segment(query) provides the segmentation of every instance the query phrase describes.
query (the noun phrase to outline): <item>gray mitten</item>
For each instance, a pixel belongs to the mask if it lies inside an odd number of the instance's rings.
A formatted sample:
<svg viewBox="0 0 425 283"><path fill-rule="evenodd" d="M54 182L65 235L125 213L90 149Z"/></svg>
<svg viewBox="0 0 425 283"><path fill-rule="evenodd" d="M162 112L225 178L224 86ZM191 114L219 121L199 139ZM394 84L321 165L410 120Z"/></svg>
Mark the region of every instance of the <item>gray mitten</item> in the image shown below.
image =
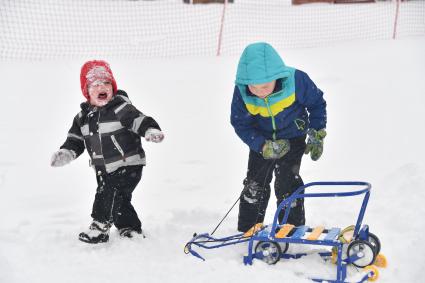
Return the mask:
<svg viewBox="0 0 425 283"><path fill-rule="evenodd" d="M150 128L146 130L145 135L145 140L147 141L151 141L155 143L157 143L161 142L164 138L164 134L159 130L154 128Z"/></svg>
<svg viewBox="0 0 425 283"><path fill-rule="evenodd" d="M66 149L60 149L60 150L56 152L52 155L51 162L51 166L54 167L60 167L65 165L69 163L76 158L76 155L74 151Z"/></svg>

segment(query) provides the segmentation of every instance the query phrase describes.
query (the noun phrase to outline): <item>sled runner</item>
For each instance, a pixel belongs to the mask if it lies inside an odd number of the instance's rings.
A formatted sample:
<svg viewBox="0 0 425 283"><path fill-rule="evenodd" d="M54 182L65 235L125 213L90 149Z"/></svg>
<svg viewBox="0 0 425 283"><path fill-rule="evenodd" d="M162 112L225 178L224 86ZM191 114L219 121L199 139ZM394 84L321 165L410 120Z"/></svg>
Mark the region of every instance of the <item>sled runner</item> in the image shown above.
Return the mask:
<svg viewBox="0 0 425 283"><path fill-rule="evenodd" d="M244 264L252 265L254 259L258 259L270 264L276 264L281 258L288 259L296 259L308 254L300 253L293 254L287 253L289 244L304 244L330 247L330 252L318 252L323 259L331 259L336 265L336 280L310 278L314 281L341 283L346 282L347 272L347 265L351 264L358 268L363 268L365 272L364 276L357 282L374 281L378 278L378 267L385 267L387 263L385 257L379 253L381 244L377 236L369 232L369 226L362 224L370 193L371 185L365 182L313 182L300 187L288 198L281 202L276 211L271 225L264 226L260 223L253 226L248 232L222 238L214 238L207 233L196 235L185 245L185 253L189 253L201 259L205 260L199 253L193 250L192 246L209 249L248 242L248 253L243 259ZM357 219L356 224L343 229L335 227L327 228L322 226L310 227L305 225L296 227L290 224L286 223L291 209L291 203L298 199L308 198L347 197L364 195L362 203ZM305 192L314 187L322 187L324 186L341 186L360 187L360 189L341 192ZM281 225L278 221L279 212L285 211Z"/></svg>

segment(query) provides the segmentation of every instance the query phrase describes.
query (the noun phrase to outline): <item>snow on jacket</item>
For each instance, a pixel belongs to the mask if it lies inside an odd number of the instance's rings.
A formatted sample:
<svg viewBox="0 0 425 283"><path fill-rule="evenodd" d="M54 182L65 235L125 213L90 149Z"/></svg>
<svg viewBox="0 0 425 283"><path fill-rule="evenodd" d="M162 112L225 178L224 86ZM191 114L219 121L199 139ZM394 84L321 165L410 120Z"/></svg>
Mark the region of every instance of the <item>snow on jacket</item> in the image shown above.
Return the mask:
<svg viewBox="0 0 425 283"><path fill-rule="evenodd" d="M253 43L246 48L241 56L238 66L231 108L231 123L239 137L254 151L260 152L266 140L281 139L289 139L305 135L308 128L321 129L326 127L326 103L323 97L323 93L313 82L305 72L286 66L277 52L268 43ZM249 91L248 85L266 83L274 80L278 81L272 94L263 99L256 96Z"/></svg>
<svg viewBox="0 0 425 283"><path fill-rule="evenodd" d="M81 104L81 110L75 117L71 128L68 133L67 139L61 147L75 152L77 156L81 155L86 147L91 159L91 165L98 171L110 173L114 171L120 167L132 165L146 165L144 149L142 148L140 136L144 137L145 133L148 128L161 129L156 121L152 118L143 114L132 105L126 93L119 89L112 99L108 104L101 108L93 107L87 101Z"/></svg>

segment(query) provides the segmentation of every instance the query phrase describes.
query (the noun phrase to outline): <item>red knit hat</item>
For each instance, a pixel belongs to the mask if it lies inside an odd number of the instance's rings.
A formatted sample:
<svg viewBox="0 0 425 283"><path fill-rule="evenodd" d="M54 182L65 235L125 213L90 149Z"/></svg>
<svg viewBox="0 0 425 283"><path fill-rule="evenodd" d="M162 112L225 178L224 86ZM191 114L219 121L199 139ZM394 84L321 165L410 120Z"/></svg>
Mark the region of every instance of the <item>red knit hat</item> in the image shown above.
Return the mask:
<svg viewBox="0 0 425 283"><path fill-rule="evenodd" d="M117 90L117 85L112 72L109 65L106 61L100 60L91 60L93 61L88 61L82 66L80 76L81 89L84 97L89 101L88 86L97 81L110 81L112 85L113 91L114 96Z"/></svg>

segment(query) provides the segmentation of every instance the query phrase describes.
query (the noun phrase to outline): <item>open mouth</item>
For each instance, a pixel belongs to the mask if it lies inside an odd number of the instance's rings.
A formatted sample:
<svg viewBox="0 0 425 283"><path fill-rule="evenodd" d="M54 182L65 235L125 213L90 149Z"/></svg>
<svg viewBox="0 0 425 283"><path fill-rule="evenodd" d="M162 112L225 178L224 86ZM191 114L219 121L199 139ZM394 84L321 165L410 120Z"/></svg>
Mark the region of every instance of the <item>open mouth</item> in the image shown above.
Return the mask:
<svg viewBox="0 0 425 283"><path fill-rule="evenodd" d="M107 93L101 93L99 94L98 95L98 99L101 100L105 100L107 97Z"/></svg>

